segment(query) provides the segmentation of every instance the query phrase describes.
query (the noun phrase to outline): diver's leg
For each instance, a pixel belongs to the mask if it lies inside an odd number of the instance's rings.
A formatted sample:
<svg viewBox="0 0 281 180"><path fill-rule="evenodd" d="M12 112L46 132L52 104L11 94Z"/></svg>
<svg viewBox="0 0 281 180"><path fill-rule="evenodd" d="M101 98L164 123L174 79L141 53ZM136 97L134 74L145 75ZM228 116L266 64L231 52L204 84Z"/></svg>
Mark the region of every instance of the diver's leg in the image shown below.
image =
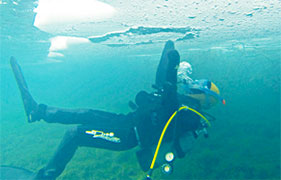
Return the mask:
<svg viewBox="0 0 281 180"><path fill-rule="evenodd" d="M88 126L84 125L82 126L78 126L77 129L77 135L79 140L78 144L80 145L78 146L88 147L92 147L110 150L117 151L122 151L130 149L134 147L138 144L135 131L133 127L119 127L113 126L105 128L100 129L94 126ZM93 131L91 130L102 131L105 133L113 133L113 135L114 139L108 138L98 137L94 137L94 135L86 133L86 131ZM115 137L119 139L119 141L114 141Z"/></svg>
<svg viewBox="0 0 281 180"><path fill-rule="evenodd" d="M126 150L135 147L137 143L136 137L133 128L127 129L128 128L122 129L106 129L102 131L107 132L114 132L114 136L120 138L119 142L107 140L102 138L93 138L91 134L86 134L86 131L93 130L93 127L83 126L79 126L74 128L67 131L62 141L59 146L54 155L49 162L46 167L43 168L37 172L35 179L54 179L62 173L66 166L73 156L77 148L80 146L92 147L118 151Z"/></svg>
<svg viewBox="0 0 281 180"><path fill-rule="evenodd" d="M119 127L121 125L128 125L132 123L134 121L128 115L112 113L103 111L88 109L65 109L61 108L51 107L45 105L41 105L42 107L45 106L45 110L41 116L43 120L49 123L73 124L88 124L95 125L95 127L100 127L115 126Z"/></svg>
<svg viewBox="0 0 281 180"><path fill-rule="evenodd" d="M120 121L124 121L124 115L120 114L120 115L113 113L105 112L96 110L84 109L67 109L51 107L43 104L38 105L31 95L29 91L22 72L20 67L15 58L11 57L10 62L14 74L19 88L24 105L25 111L29 122L33 122L38 121L41 119L45 120L47 122L52 123L75 124L94 124L98 126L105 126L108 124L112 125L113 124L119 125ZM119 118L119 122L112 121Z"/></svg>
<svg viewBox="0 0 281 180"><path fill-rule="evenodd" d="M54 179L60 175L63 171L67 163L70 161L74 154L78 146L78 140L76 130L75 128L68 130L65 134L56 152L47 165L47 166L39 170L36 174L34 179L38 180L45 179Z"/></svg>

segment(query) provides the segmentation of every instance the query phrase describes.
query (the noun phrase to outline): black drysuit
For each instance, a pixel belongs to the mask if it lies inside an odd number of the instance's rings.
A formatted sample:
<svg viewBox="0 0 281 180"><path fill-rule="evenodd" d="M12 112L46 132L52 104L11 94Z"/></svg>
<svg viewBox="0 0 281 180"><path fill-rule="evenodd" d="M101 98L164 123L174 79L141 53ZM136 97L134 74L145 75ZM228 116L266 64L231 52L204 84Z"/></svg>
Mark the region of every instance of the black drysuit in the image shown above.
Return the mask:
<svg viewBox="0 0 281 180"><path fill-rule="evenodd" d="M42 119L49 123L78 124L78 126L67 131L64 136L57 150L47 165L37 173L37 179L54 179L60 175L69 161L70 161L78 147L82 146L100 148L118 151L130 149L140 145L144 150L156 145L158 141L163 128L169 118L180 106L178 99L176 84L177 82L177 69L180 58L178 53L174 48L173 42L168 41L163 51L157 72L156 79L156 83L158 90L157 95L148 93L141 91L136 97L136 109L132 112L125 115L89 109L66 109L50 107L41 103L39 106L44 115ZM176 142L173 144L178 144L178 138L185 132L195 130L199 125L199 117L188 111L181 111L174 122L170 125L165 135L164 142ZM120 142L114 142L99 138L94 138L85 131L98 130L105 132L114 132L114 136L120 138ZM146 163L142 168L146 170L149 164ZM151 159L145 161L151 161Z"/></svg>

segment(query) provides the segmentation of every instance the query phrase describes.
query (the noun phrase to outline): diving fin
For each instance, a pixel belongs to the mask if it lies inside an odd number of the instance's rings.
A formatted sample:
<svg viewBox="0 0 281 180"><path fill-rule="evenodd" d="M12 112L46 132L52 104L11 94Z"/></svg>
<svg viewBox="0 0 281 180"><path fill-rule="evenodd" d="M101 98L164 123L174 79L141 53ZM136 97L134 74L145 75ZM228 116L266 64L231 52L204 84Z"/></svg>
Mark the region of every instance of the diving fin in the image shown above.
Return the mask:
<svg viewBox="0 0 281 180"><path fill-rule="evenodd" d="M20 91L24 106L26 115L27 115L28 122L32 122L36 121L36 119L32 119L32 113L33 113L37 110L38 106L38 105L33 98L29 92L27 85L20 67L15 58L11 56L10 60L10 64L12 68L14 75L16 79L17 84Z"/></svg>
<svg viewBox="0 0 281 180"><path fill-rule="evenodd" d="M168 56L168 52L172 50L175 50L175 46L173 41L169 40L165 43L165 44L164 48L162 52L161 58L158 66L156 74L155 85L159 88L163 87L164 82L165 84L166 79L166 75L169 61Z"/></svg>

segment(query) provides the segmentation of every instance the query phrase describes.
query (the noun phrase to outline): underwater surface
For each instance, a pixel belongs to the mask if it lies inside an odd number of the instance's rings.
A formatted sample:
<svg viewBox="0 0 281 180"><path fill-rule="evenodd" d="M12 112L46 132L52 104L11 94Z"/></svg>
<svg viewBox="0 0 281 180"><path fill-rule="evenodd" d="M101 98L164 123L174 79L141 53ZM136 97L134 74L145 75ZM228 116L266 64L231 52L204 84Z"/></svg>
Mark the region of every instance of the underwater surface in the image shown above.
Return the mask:
<svg viewBox="0 0 281 180"><path fill-rule="evenodd" d="M221 95L226 99L226 105L219 104L207 112L217 118L209 129L209 138L199 137L190 153L183 158L175 161L173 175L162 175L160 168L154 171L153 179L280 179L280 67L281 51L280 20L281 4L280 0L264 1L246 1L229 0L203 1L157 0L152 2L120 1L59 0L55 1L7 0L0 0L0 54L0 86L1 90L0 123L0 164L25 168L31 171L37 171L45 165L54 153L64 134L73 125L49 124L42 121L28 124L18 88L9 63L10 56L14 56L20 64L30 90L36 101L57 107L72 108L90 108L119 113L127 113L131 111L127 102L135 99L135 95L141 90L154 91L151 86L154 82L156 71L164 45L167 40L173 40L182 60L192 64L193 72L190 78L197 79L208 78L220 88ZM135 153L137 148L122 152L80 147L59 179L142 179L145 175L138 164Z"/></svg>

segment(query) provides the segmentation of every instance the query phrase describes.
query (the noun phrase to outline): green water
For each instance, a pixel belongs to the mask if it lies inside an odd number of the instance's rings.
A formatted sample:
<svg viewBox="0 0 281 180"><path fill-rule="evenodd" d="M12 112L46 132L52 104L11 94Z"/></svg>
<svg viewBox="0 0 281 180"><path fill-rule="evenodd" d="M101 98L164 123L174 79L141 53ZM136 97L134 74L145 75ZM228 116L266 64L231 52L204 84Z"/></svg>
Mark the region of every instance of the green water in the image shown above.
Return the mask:
<svg viewBox="0 0 281 180"><path fill-rule="evenodd" d="M183 59L187 58L194 68L193 77L202 78L207 77L215 82L220 88L222 94L226 100L226 106L219 105L210 111L217 119L210 130L210 139L199 138L192 152L184 158L176 162L174 174L169 176L163 176L157 170L154 175L156 179L268 179L280 179L280 72L279 49L266 48L259 51L249 52L234 51L225 53L219 50L185 51L182 56ZM132 57L125 57L113 59L106 59L81 65L78 61L58 64L50 64L42 66L23 66L22 68L30 89L36 100L54 106L73 108L86 107L124 113L129 111L127 104L140 89L151 90L150 86L154 79L155 72L160 55L151 57L148 61L146 57L131 61ZM64 133L70 126L40 122L28 124L24 112L23 107L15 81L10 68L6 67L1 69L1 164L12 165L26 168L35 171L45 165L55 150ZM131 179L140 178L144 175L137 163L134 149L127 152L114 152L89 148L80 148L59 179Z"/></svg>
<svg viewBox="0 0 281 180"><path fill-rule="evenodd" d="M15 56L21 66L31 93L38 102L58 107L73 108L86 108L99 109L119 113L129 113L128 100L134 100L135 94L141 90L153 91L151 87L155 79L156 70L164 43L149 45L122 47L108 47L101 45L82 45L78 47L71 47L65 51L61 63L46 63L49 42L45 41L39 42L39 39L47 40L49 36L36 29L28 29L25 33L36 31L39 37L29 36L25 37L20 35L19 30L7 34L7 28L2 28L1 43L0 83L1 93L0 164L22 167L35 172L46 165L62 138L64 133L72 125L48 124L42 121L28 124L19 92L9 64L9 56ZM198 138L191 153L176 161L174 165L174 173L168 176L162 175L159 169L155 170L153 175L154 179L280 179L280 51L280 36L267 37L256 41L245 39L240 41L244 46L239 48L233 43L225 43L221 42L210 44L206 43L198 47L192 45L196 40L176 43L176 48L179 52L182 60L188 61L193 67L192 79L208 78L216 83L226 101L226 105L219 105L208 111L217 118L209 130L210 137L206 139L202 137ZM119 152L81 147L58 179L133 179L142 179L145 174L138 165L135 153L137 148L124 152Z"/></svg>

